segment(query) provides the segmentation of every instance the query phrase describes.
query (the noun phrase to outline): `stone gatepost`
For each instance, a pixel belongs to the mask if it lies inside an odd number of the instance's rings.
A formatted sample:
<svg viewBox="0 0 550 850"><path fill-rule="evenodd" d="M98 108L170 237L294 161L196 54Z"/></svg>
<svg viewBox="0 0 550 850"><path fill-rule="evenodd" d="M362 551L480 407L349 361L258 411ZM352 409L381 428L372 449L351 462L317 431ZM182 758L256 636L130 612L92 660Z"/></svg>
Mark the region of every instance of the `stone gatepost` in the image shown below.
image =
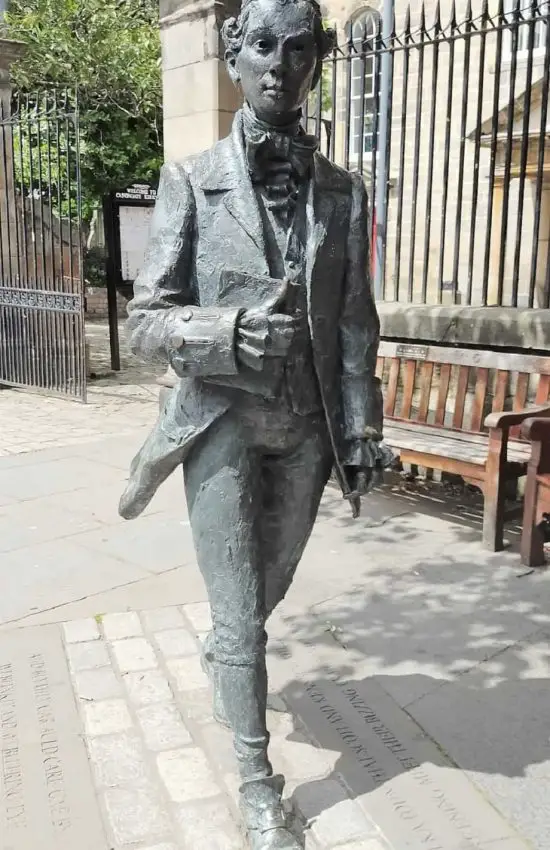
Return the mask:
<svg viewBox="0 0 550 850"><path fill-rule="evenodd" d="M179 160L207 149L229 133L234 113L240 104L240 97L230 80L224 66L224 49L220 34L222 24L226 17L237 13L240 3L234 0L160 0L160 18L162 50L165 154L167 160Z"/></svg>
<svg viewBox="0 0 550 850"><path fill-rule="evenodd" d="M220 33L223 22L227 17L238 14L240 0L160 0L160 20L162 48L164 130L165 160L180 160L208 149L217 141L229 133L234 114L240 105L240 96L230 80L224 66L224 48ZM170 388L178 380L170 368L159 383Z"/></svg>

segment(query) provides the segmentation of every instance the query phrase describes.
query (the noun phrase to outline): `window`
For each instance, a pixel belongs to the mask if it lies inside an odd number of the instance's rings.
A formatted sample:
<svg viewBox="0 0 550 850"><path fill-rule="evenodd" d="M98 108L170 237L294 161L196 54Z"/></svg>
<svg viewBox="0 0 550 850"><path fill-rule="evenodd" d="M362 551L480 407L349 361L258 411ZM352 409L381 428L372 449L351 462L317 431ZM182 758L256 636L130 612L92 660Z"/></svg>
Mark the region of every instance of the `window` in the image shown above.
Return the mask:
<svg viewBox="0 0 550 850"><path fill-rule="evenodd" d="M354 57L351 62L351 106L350 147L351 157L357 160L361 155L372 153L375 143L373 135L375 114L377 75L377 60L374 52L375 38L379 30L380 15L372 9L366 9L348 25L348 37L353 44Z"/></svg>
<svg viewBox="0 0 550 850"><path fill-rule="evenodd" d="M518 8L517 0L505 0L504 7L507 23L515 25L508 32L506 36L508 47L508 52L511 52L512 38L512 32L517 26L518 38L518 53L524 53L528 51L531 28L528 22L532 19L533 13L535 18L533 47L534 51L544 51L547 37L546 29L550 22L547 18L550 14L550 0L538 0L537 8L533 12L532 0L520 0L518 17L514 14Z"/></svg>

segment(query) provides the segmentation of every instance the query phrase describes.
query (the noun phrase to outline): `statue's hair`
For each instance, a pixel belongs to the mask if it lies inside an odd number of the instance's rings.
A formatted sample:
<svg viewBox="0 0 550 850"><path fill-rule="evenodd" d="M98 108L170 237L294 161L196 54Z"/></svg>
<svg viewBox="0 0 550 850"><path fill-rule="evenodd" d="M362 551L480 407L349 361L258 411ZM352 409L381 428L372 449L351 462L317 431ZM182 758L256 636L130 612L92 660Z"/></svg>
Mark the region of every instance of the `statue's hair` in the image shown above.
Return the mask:
<svg viewBox="0 0 550 850"><path fill-rule="evenodd" d="M255 0L243 0L240 13L237 18L233 17L226 20L222 29L222 35L226 49L236 54L241 50L251 7ZM305 0L312 8L313 14L315 35L319 52L319 60L325 59L336 48L336 31L331 28L325 28L323 21L321 8L317 0ZM299 0L276 0L283 5L296 2Z"/></svg>

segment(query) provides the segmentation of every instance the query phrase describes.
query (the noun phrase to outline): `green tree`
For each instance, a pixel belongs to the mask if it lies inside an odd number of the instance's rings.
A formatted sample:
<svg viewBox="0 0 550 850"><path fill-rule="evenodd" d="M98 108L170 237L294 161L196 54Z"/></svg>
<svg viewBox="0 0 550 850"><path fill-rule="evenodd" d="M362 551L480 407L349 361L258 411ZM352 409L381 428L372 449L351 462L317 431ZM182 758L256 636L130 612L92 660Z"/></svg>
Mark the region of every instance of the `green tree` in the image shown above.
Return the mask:
<svg viewBox="0 0 550 850"><path fill-rule="evenodd" d="M104 194L137 179L155 181L162 161L162 91L157 0L12 0L6 19L10 36L27 43L27 51L13 69L16 89L24 94L54 85L77 90L79 100L83 214L86 220Z"/></svg>

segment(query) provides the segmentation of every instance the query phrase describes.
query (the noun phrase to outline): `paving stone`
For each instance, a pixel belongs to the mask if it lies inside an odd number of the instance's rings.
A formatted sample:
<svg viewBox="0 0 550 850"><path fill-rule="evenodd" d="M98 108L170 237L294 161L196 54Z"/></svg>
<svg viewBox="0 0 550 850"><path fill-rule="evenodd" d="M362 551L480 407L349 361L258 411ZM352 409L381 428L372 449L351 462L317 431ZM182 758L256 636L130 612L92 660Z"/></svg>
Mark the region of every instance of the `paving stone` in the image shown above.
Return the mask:
<svg viewBox="0 0 550 850"><path fill-rule="evenodd" d="M336 781L331 779L303 784L294 790L293 802L307 822L311 822L311 831L318 840L325 845L330 846L355 839L363 839L372 834L375 829L374 825L365 815L358 804L348 798L345 788Z"/></svg>
<svg viewBox="0 0 550 850"><path fill-rule="evenodd" d="M144 758L142 742L136 735L121 734L97 737L88 739L88 748L90 755L99 784L108 787L112 787L125 784L133 784L142 782L147 779L147 768Z"/></svg>
<svg viewBox="0 0 550 850"><path fill-rule="evenodd" d="M322 750L304 738L301 734L296 732L290 739L277 735L273 735L271 743L271 754L274 762L280 766L281 772L290 779L299 779L303 780L324 778L331 773L339 755L334 752Z"/></svg>
<svg viewBox="0 0 550 850"><path fill-rule="evenodd" d="M117 788L106 791L104 795L105 805L115 840L121 844L130 844L166 836L170 831L170 823L167 815L157 795L152 788L126 789Z"/></svg>
<svg viewBox="0 0 550 850"><path fill-rule="evenodd" d="M160 775L172 800L181 803L217 796L221 791L217 784L203 752L197 748L187 748L158 754L157 764Z"/></svg>
<svg viewBox="0 0 550 850"><path fill-rule="evenodd" d="M70 644L66 647L70 665L73 672L77 672L111 665L106 645L99 641Z"/></svg>
<svg viewBox="0 0 550 850"><path fill-rule="evenodd" d="M79 698L86 701L94 701L108 699L120 696L124 693L120 680L115 675L113 669L108 667L91 670L88 670L75 674L74 679L76 692Z"/></svg>
<svg viewBox="0 0 550 850"><path fill-rule="evenodd" d="M122 699L114 699L84 704L83 709L86 731L89 736L95 736L112 734L124 731L132 727L132 720L126 704Z"/></svg>
<svg viewBox="0 0 550 850"><path fill-rule="evenodd" d="M202 669L199 656L191 656L181 659L169 660L166 665L175 680L178 691L192 691L196 689L203 689L208 686L208 678Z"/></svg>
<svg viewBox="0 0 550 850"><path fill-rule="evenodd" d="M137 714L145 739L146 744L149 749L156 751L167 749L175 749L191 743L192 739L181 718L176 706L173 702L169 703L151 705L138 710Z"/></svg>
<svg viewBox="0 0 550 850"><path fill-rule="evenodd" d="M233 801L237 809L238 809L240 801L240 787L241 783L237 772L232 771L231 773L226 773L222 778L222 782L230 797Z"/></svg>
<svg viewBox="0 0 550 850"><path fill-rule="evenodd" d="M143 849L145 850L178 850L178 848L173 844L163 844L161 845L156 845L153 847L149 847Z"/></svg>
<svg viewBox="0 0 550 850"><path fill-rule="evenodd" d="M201 737L212 762L215 764L217 772L224 774L233 772L237 772L237 765L233 745L231 732L216 722L201 727Z"/></svg>
<svg viewBox="0 0 550 850"><path fill-rule="evenodd" d="M194 690L179 694L179 703L186 717L198 724L207 724L213 722L213 696L210 688L203 688Z"/></svg>
<svg viewBox="0 0 550 850"><path fill-rule="evenodd" d="M346 845L338 845L337 850L388 850L388 845L382 840L373 838L364 840L345 844ZM497 850L501 850L500 846Z"/></svg>
<svg viewBox="0 0 550 850"><path fill-rule="evenodd" d="M176 817L185 847L193 848L193 850L243 850L244 846L243 837L236 824L227 805L221 799L215 802L196 804L189 804L181 807L177 810Z"/></svg>
<svg viewBox="0 0 550 850"><path fill-rule="evenodd" d="M173 844L164 844L160 845L156 845L152 847L143 848L143 850L178 850L178 848Z"/></svg>
<svg viewBox="0 0 550 850"><path fill-rule="evenodd" d="M66 643L78 643L99 640L100 634L97 622L92 618L89 618L67 622L63 626Z"/></svg>
<svg viewBox="0 0 550 850"><path fill-rule="evenodd" d="M283 737L287 737L296 733L296 724L295 719L291 713L285 713L268 709L267 714L267 725L270 732L273 736Z"/></svg>
<svg viewBox="0 0 550 850"><path fill-rule="evenodd" d="M154 670L150 671L129 673L124 676L124 681L132 702L137 705L146 705L168 701L172 698L173 694L166 676L159 670Z"/></svg>
<svg viewBox="0 0 550 850"><path fill-rule="evenodd" d="M130 638L125 640L115 641L111 644L120 670L123 674L129 672L152 669L158 667L158 663L152 646L143 638Z"/></svg>
<svg viewBox="0 0 550 850"><path fill-rule="evenodd" d="M275 694L268 694L267 705L268 709L274 712L281 713L289 713L289 709L286 703L279 695Z"/></svg>
<svg viewBox="0 0 550 850"><path fill-rule="evenodd" d="M142 629L138 614L134 612L108 614L103 616L102 621L103 628L106 638L111 641L140 636L142 633Z"/></svg>
<svg viewBox="0 0 550 850"><path fill-rule="evenodd" d="M151 632L156 632L169 629L175 629L184 628L185 624L184 618L178 608L171 606L171 607L152 609L142 612L143 617L146 629Z"/></svg>
<svg viewBox="0 0 550 850"><path fill-rule="evenodd" d="M193 627L197 634L205 633L211 630L212 626L210 607L206 601L199 603L191 603L183 606L182 611Z"/></svg>
<svg viewBox="0 0 550 850"><path fill-rule="evenodd" d="M198 654L199 648L195 639L186 629L172 629L155 633L155 640L162 654L167 658L174 658Z"/></svg>

